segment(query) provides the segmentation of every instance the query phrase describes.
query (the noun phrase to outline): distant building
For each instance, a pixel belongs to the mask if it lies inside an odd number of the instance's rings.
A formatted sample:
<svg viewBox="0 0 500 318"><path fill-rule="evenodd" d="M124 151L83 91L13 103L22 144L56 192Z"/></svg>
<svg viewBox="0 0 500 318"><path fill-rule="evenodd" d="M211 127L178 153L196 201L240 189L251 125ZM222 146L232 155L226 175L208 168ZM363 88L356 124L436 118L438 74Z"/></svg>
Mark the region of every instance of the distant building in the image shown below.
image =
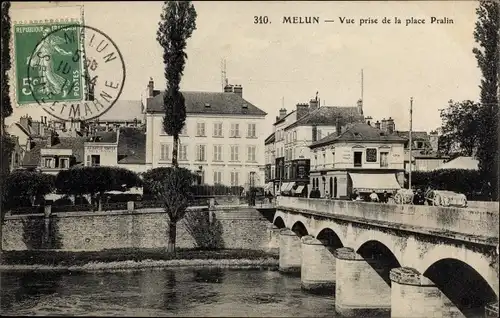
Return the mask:
<svg viewBox="0 0 500 318"><path fill-rule="evenodd" d="M104 132L97 132L91 136L65 137L59 137L56 132L50 132L50 138L33 142L33 148L26 153L20 167L24 169L35 169L45 173L56 174L60 171L74 167L83 166L109 166L125 168L138 173L148 170L145 164L146 140L145 128L121 127L116 131Z"/></svg>
<svg viewBox="0 0 500 318"><path fill-rule="evenodd" d="M275 151L275 159L274 166L276 172L273 180L275 193L308 193L310 189L307 188L310 180L309 175L311 160L311 152L309 145L334 132L344 131L350 124L364 121L362 105L362 100L358 101L357 106L321 106L318 98L310 100L309 104L297 104L296 109L287 115L285 109L280 109L280 115L277 119L274 125L275 135L274 147Z"/></svg>
<svg viewBox="0 0 500 318"><path fill-rule="evenodd" d="M211 184L221 184L233 186L263 186L265 165L264 160L264 142L265 136L261 133L264 123L266 113L243 98L243 90L241 86L226 85L223 92L205 92L183 91L187 114L186 123L180 135L178 162L180 167L184 167L198 174L202 183ZM173 138L165 133L162 122L164 114L163 105L163 92L154 89L154 83L151 79L148 85L148 96L145 101L144 110L146 118L146 165L150 168L171 166Z"/></svg>
<svg viewBox="0 0 500 318"><path fill-rule="evenodd" d="M323 138L314 142L310 146L312 153L310 179L311 190L318 189L323 197L327 194L333 198L345 199L349 197L353 190L363 193L390 191L399 189L404 183L404 145L407 140L394 134L389 134L366 123L355 123L342 132L334 132Z"/></svg>
<svg viewBox="0 0 500 318"><path fill-rule="evenodd" d="M83 164L83 154L85 138L83 137L59 137L56 132L50 130L46 139L41 139L34 142L32 147L25 155L23 159L22 168L27 169L37 169L44 173L53 174L57 174L59 171L67 169L74 166Z"/></svg>

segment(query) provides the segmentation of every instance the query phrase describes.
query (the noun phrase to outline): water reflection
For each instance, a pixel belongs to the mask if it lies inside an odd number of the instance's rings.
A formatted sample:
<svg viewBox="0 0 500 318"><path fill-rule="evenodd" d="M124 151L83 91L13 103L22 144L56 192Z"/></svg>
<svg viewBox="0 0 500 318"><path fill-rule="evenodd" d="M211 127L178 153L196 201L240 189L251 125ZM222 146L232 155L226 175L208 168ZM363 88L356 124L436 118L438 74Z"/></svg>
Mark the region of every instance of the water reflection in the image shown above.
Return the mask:
<svg viewBox="0 0 500 318"><path fill-rule="evenodd" d="M108 315L119 316L128 315L151 316L278 316L335 316L333 296L317 296L304 293L300 287L300 278L281 275L273 271L210 269L156 269L133 271L76 274L62 273L2 273L1 308L3 315ZM25 300L30 299L31 303Z"/></svg>

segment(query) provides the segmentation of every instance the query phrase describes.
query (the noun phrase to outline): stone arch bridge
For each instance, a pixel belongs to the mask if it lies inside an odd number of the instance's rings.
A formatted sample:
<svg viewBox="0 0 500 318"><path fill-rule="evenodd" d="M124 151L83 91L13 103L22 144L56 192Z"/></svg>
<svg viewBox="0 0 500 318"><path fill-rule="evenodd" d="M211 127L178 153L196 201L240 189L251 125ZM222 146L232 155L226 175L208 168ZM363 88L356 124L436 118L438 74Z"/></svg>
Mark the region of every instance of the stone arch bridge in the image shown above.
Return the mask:
<svg viewBox="0 0 500 318"><path fill-rule="evenodd" d="M498 267L498 248L499 226L498 211L489 211L485 209L472 209L401 205L287 197L279 197L273 221L275 228L279 230L280 270L284 272L300 272L302 287L309 290L330 289L335 292L335 309L344 316L357 316L362 312L391 311L391 317L470 317L484 316L485 309L495 303L498 309L499 286Z"/></svg>

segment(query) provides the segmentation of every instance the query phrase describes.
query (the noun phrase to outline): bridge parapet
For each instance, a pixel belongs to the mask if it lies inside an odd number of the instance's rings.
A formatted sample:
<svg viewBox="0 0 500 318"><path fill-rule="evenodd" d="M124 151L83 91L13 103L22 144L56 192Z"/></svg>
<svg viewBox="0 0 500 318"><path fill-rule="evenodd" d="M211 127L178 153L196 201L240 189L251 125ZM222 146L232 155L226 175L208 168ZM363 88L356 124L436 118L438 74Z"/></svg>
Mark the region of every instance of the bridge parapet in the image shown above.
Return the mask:
<svg viewBox="0 0 500 318"><path fill-rule="evenodd" d="M365 221L403 225L417 229L422 228L428 231L445 232L451 234L455 233L475 237L480 241L487 241L491 244L497 245L499 236L499 212L476 208L462 208L388 204L350 201L317 199L290 197L278 197L277 204L277 210L284 210L326 215L354 218Z"/></svg>

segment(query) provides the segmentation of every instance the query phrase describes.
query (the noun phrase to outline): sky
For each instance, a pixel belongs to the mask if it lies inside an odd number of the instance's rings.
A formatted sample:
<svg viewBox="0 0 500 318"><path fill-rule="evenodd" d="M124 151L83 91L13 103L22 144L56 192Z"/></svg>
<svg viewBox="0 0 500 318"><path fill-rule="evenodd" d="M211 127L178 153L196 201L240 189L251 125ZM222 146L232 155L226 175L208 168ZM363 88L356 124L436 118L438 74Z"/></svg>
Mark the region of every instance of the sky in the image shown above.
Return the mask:
<svg viewBox="0 0 500 318"><path fill-rule="evenodd" d="M476 1L349 1L329 2L303 1L199 2L193 1L197 14L197 28L188 42L187 51L188 58L180 89L194 91L221 91L221 60L225 58L228 83L242 85L245 99L267 112L265 134L272 133L272 124L282 105L289 111L295 109L295 104L307 102L318 93L322 106L354 106L361 95L361 68L363 72L364 115L379 120L390 116L395 119L396 130L409 129L409 99L413 97L413 129L429 131L440 126L439 109L446 107L449 100L479 99L479 86L481 75L471 49L476 45L473 37ZM85 23L104 32L116 43L124 58L127 76L121 98L125 100L140 100L150 77L154 79L156 89L163 89L165 85L161 48L155 38L163 2L113 2L85 2ZM55 6L72 6L79 2L61 3L12 2L12 19L29 19L30 10L18 9L47 7L37 10L38 14ZM46 114L38 107L18 106L7 123L17 120L28 112L34 119ZM283 17L302 17L319 16L320 24L283 24ZM454 24L430 24L431 17L452 19ZM254 24L254 16L267 16L270 24ZM359 25L359 19L378 19L378 24ZM425 24L405 24L408 18L425 19ZM340 18L355 19L356 24L341 24ZM391 24L381 24L383 17L391 18ZM402 24L394 24L394 17L400 17Z"/></svg>

